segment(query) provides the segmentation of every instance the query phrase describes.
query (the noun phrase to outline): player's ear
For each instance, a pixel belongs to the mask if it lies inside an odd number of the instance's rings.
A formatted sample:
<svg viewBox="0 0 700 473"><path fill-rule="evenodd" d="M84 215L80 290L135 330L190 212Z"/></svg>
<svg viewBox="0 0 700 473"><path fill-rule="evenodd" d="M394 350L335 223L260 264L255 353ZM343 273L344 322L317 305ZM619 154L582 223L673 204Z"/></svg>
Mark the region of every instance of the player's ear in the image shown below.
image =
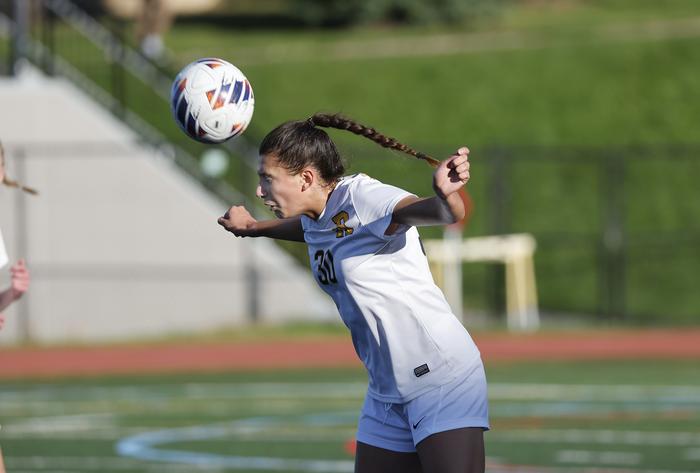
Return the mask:
<svg viewBox="0 0 700 473"><path fill-rule="evenodd" d="M301 188L302 191L305 191L311 187L314 182L316 178L315 172L309 168L304 168L300 173L300 178L302 187Z"/></svg>

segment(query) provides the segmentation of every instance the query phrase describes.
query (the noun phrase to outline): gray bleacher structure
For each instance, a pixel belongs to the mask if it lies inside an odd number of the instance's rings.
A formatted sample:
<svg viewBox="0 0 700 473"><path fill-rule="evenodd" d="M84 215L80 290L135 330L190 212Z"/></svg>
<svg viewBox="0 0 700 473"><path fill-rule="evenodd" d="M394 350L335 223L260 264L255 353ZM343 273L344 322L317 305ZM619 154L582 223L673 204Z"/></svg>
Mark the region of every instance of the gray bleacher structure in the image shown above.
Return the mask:
<svg viewBox="0 0 700 473"><path fill-rule="evenodd" d="M24 256L32 272L32 287L24 299L6 312L5 328L0 334L0 346L29 340L37 343L98 342L205 332L249 323L252 317L265 324L295 319L326 320L337 317L332 303L317 287L309 271L268 239L237 239L217 225L216 220L230 205L212 194L161 150L143 142L133 131L74 84L59 77L48 77L27 66L20 75L0 79L0 136L5 148L8 174L39 190L37 197L0 186L0 224L11 261ZM3 268L0 285L5 288L8 282L7 268Z"/></svg>

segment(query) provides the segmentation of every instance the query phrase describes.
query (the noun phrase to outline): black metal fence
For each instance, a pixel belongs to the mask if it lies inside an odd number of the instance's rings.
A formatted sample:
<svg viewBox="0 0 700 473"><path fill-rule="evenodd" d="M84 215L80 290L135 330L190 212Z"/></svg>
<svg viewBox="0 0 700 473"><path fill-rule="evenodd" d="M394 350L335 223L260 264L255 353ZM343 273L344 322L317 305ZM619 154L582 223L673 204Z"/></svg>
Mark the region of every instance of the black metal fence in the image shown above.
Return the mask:
<svg viewBox="0 0 700 473"><path fill-rule="evenodd" d="M700 149L696 146L656 146L650 147L574 148L530 148L494 150L481 158L489 170L488 184L481 191L484 219L481 224L486 233L528 232L534 234L538 240L537 272L541 304L544 309L597 314L603 319L645 322L691 323L700 321L700 294L694 287L700 268L700 189L696 177L700 171Z"/></svg>
<svg viewBox="0 0 700 473"><path fill-rule="evenodd" d="M683 324L700 323L700 292L695 289L695 281L700 274L700 186L696 183L700 171L700 146L623 146L600 148L578 146L554 147L473 147L472 152L472 179L468 186L475 208L464 235L471 236L531 232L537 239L536 270L540 306L544 313L583 315L598 322ZM356 173L372 166L374 176L386 182L401 186L421 195L430 194L430 170L421 162L386 155L386 151L371 145L343 150L351 157L351 171ZM503 315L503 269L491 264L470 263L463 266L466 309L476 308ZM430 145L415 144L417 148L438 156L447 155L451 150L430 149ZM440 228L421 228L424 238L441 237Z"/></svg>

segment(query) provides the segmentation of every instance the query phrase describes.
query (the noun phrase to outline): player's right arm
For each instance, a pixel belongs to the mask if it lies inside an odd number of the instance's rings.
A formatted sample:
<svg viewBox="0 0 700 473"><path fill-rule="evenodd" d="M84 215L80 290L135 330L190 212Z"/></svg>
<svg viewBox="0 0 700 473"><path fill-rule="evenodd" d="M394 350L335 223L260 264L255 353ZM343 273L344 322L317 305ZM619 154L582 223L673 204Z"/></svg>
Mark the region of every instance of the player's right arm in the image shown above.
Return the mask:
<svg viewBox="0 0 700 473"><path fill-rule="evenodd" d="M275 239L304 242L304 235L300 216L290 218L258 221L251 215L245 207L241 206L232 206L224 215L218 219L218 223L228 231L239 237L266 237Z"/></svg>

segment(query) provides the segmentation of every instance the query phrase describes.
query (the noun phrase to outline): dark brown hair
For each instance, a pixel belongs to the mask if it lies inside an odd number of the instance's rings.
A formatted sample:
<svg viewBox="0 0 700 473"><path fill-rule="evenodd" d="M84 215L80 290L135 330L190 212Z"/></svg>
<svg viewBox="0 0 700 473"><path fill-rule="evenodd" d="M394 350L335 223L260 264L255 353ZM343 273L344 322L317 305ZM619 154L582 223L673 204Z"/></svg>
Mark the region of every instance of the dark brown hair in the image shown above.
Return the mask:
<svg viewBox="0 0 700 473"><path fill-rule="evenodd" d="M7 177L7 173L5 172L2 183L7 186L10 187L18 188L30 194L36 195L39 193L35 189L22 185L16 181L12 180ZM4 149L1 142L0 145L0 166L4 167L5 165L4 153Z"/></svg>
<svg viewBox="0 0 700 473"><path fill-rule="evenodd" d="M335 145L326 132L317 127L333 128L346 130L369 139L384 147L401 151L417 158L427 161L431 166L435 167L440 163L436 159L415 150L399 142L395 139L379 133L373 128L361 124L339 114L326 114L318 113L305 120L285 122L274 129L263 139L259 149L260 155L274 155L278 160L280 164L293 174L300 172L305 166L312 165L320 172L321 178L328 182L334 182L345 173L345 167Z"/></svg>

